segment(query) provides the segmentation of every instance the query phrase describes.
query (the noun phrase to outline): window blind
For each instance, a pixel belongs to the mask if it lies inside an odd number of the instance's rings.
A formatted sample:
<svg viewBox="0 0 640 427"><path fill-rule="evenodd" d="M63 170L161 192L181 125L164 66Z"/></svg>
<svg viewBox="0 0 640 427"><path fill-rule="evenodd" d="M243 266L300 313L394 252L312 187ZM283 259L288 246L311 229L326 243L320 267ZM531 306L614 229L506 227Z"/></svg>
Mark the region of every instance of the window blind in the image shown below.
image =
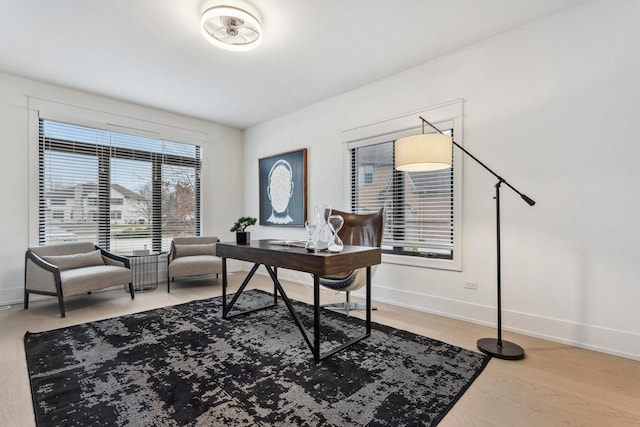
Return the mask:
<svg viewBox="0 0 640 427"><path fill-rule="evenodd" d="M40 245L68 241L91 241L116 253L126 254L135 249L168 250L172 237L200 234L200 146L90 128L47 120L39 120L39 141L40 166L39 171L39 231Z"/></svg>
<svg viewBox="0 0 640 427"><path fill-rule="evenodd" d="M453 167L440 171L418 172L402 172L394 170L394 141L352 148L351 153L351 203L354 213L361 213L383 208L385 212L385 224L382 247L382 252L452 259L453 252Z"/></svg>

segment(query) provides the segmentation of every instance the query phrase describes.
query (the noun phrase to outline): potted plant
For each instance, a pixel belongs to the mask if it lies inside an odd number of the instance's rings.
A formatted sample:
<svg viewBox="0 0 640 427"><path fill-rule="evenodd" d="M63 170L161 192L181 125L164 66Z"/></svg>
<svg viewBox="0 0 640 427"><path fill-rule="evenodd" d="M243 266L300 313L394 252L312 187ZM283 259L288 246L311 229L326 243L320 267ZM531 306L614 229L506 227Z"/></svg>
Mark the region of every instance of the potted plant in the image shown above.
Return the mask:
<svg viewBox="0 0 640 427"><path fill-rule="evenodd" d="M250 241L250 232L245 231L247 227L256 223L257 219L252 217L241 217L238 219L230 230L232 232L236 231L236 243L244 245L248 244Z"/></svg>

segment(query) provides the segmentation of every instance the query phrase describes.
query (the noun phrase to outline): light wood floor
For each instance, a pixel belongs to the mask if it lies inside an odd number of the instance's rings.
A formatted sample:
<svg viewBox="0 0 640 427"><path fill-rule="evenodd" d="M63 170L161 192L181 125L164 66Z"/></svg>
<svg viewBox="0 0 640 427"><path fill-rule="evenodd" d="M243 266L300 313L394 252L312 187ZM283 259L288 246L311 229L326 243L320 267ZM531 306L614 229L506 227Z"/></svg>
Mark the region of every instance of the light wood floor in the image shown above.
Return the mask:
<svg viewBox="0 0 640 427"><path fill-rule="evenodd" d="M440 424L446 426L640 426L640 362L629 360L520 335L505 333L503 338L517 343L526 349L526 359L518 361L491 360L487 367ZM133 302L122 288L69 298L67 304L67 318L60 318L56 300L32 302L28 311L19 304L0 312L0 426L34 426L34 419L23 345L25 331L35 332L221 295L221 279L176 281L168 295L165 283L155 290L137 294ZM495 329L383 304L376 304L379 309L372 314L374 321L474 350L478 338L495 336ZM288 296L297 300L312 302L312 288L284 282ZM272 288L265 276L255 276L251 287ZM327 292L322 294L322 303L338 301L342 296ZM238 272L230 277L231 290L238 286L244 275Z"/></svg>

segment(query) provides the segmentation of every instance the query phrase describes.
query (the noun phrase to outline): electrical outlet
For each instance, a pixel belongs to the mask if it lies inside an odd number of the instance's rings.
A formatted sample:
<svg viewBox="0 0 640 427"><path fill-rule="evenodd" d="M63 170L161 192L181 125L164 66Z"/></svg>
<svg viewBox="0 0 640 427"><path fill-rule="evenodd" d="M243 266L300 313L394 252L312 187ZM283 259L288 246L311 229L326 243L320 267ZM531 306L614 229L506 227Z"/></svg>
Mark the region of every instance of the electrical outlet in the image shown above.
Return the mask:
<svg viewBox="0 0 640 427"><path fill-rule="evenodd" d="M477 290L477 282L473 281L464 281L464 288L466 289Z"/></svg>

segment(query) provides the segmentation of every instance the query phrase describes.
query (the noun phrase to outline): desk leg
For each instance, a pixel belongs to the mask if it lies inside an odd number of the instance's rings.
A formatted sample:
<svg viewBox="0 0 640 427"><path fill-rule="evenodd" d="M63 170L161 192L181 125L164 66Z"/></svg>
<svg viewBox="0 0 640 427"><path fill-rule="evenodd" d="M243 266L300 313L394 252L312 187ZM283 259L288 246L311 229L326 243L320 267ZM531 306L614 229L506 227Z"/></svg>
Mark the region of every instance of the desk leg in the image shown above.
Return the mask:
<svg viewBox="0 0 640 427"><path fill-rule="evenodd" d="M366 333L351 339L347 342L332 349L323 354L320 353L320 310L319 303L320 297L319 278L314 275L314 345L311 349L314 355L314 359L316 363L329 357L347 347L369 337L371 333L371 268L370 266L366 268L366 322L365 320Z"/></svg>
<svg viewBox="0 0 640 427"><path fill-rule="evenodd" d="M274 305L277 305L277 287L276 282L275 280L273 284L274 286L273 291L274 301ZM277 267L273 266L274 275L277 281Z"/></svg>
<svg viewBox="0 0 640 427"><path fill-rule="evenodd" d="M366 268L366 337L370 336L371 332L371 315L372 311L371 292L371 265Z"/></svg>
<svg viewBox="0 0 640 427"><path fill-rule="evenodd" d="M229 303L227 300L227 288L228 284L227 271L227 259L222 257L222 264L223 286L222 294L223 302L223 319L228 319L240 315L246 314L263 309L275 307L277 304L277 270L274 266L273 271L270 266L265 266L271 275L274 281L274 300L272 305L264 306L242 311L237 311L232 314L230 312L239 297L261 264L254 264L254 265Z"/></svg>
<svg viewBox="0 0 640 427"><path fill-rule="evenodd" d="M274 307L277 302L277 293L279 292L286 306L302 334L304 339L312 352L316 363L365 338L369 337L371 333L371 267L366 267L366 333L360 336L356 337L341 345L323 354L320 353L320 289L319 275L313 275L314 279L314 319L313 344L301 320L295 310L292 304L278 280L276 267L265 266L274 283L274 305L266 306L235 313L230 316L229 312L244 289L255 273L260 264L255 264L247 276L229 304L227 304L226 296L227 284L227 271L226 258L222 258L223 290L223 318L226 319L264 309Z"/></svg>
<svg viewBox="0 0 640 427"><path fill-rule="evenodd" d="M305 341L314 355L314 359L315 359L317 363L320 359L315 357L317 352L319 356L319 346L314 347L304 325L301 320L294 308L293 305L286 294L275 273L271 267L266 266L267 270L270 275L282 298L286 306L299 329L302 334ZM319 335L316 334L317 339L319 340Z"/></svg>
<svg viewBox="0 0 640 427"><path fill-rule="evenodd" d="M223 305L223 319L226 314L226 309L227 303L226 305L227 300L226 297L227 283L228 285L227 278L227 258L222 257L222 265L223 287L222 291Z"/></svg>
<svg viewBox="0 0 640 427"><path fill-rule="evenodd" d="M314 359L317 364L321 360L320 355L320 291L319 276L316 274L313 275L314 279L314 344L313 349Z"/></svg>
<svg viewBox="0 0 640 427"><path fill-rule="evenodd" d="M231 301L227 305L226 300L226 293L223 287L223 293L225 294L225 298L223 301L223 319L227 319L239 315L246 314L266 308L274 307L275 304L271 305L243 311L237 312L231 315L229 313L233 307L237 300L244 290L247 285L250 281L261 264L254 264L254 265L248 274L239 288L235 293ZM223 285L224 287L224 278L223 280Z"/></svg>

